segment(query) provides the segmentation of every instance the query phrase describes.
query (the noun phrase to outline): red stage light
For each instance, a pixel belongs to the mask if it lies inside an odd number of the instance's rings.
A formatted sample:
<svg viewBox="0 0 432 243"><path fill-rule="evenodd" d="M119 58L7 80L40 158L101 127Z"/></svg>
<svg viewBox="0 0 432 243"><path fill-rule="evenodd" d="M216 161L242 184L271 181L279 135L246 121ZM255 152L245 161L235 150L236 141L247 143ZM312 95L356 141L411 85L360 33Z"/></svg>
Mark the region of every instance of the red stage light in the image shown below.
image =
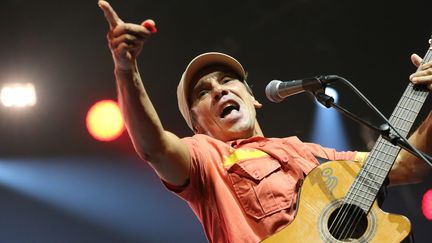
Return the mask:
<svg viewBox="0 0 432 243"><path fill-rule="evenodd" d="M423 195L422 204L422 211L424 215L428 220L432 221L432 189L430 189Z"/></svg>
<svg viewBox="0 0 432 243"><path fill-rule="evenodd" d="M103 100L94 104L89 110L86 117L86 121L87 129L93 138L102 141L110 141L114 140L120 136L123 132L125 128L123 119L118 105L115 101L109 100Z"/></svg>

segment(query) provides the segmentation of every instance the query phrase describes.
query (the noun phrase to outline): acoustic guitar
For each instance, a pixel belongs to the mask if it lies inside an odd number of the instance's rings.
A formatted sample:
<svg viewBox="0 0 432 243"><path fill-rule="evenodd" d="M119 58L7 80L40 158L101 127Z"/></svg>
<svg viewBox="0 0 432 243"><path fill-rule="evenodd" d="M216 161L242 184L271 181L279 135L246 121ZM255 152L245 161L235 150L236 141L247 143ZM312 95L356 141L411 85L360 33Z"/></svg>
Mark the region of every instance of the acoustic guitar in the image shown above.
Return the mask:
<svg viewBox="0 0 432 243"><path fill-rule="evenodd" d="M278 232L262 241L266 243L279 242L380 242L399 242L410 239L411 225L408 219L404 216L387 213L383 211L377 206L376 199L381 188L393 164L400 149L380 136L363 165L352 161L334 161L322 164L311 171L306 177L299 192L298 209L293 222ZM403 136L407 136L428 94L426 91L418 89L410 82L390 118L390 122L399 132ZM422 62L430 61L432 57L432 43L429 39L430 46Z"/></svg>

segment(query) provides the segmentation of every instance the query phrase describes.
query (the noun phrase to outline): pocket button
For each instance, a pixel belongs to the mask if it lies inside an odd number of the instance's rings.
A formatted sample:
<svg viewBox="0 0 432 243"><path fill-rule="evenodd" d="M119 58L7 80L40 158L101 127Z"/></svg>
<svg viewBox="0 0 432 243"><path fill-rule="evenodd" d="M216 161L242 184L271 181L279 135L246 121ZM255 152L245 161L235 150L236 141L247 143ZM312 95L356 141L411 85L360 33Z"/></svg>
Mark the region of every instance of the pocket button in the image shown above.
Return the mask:
<svg viewBox="0 0 432 243"><path fill-rule="evenodd" d="M254 171L253 173L253 177L256 179L259 179L259 172L258 171Z"/></svg>

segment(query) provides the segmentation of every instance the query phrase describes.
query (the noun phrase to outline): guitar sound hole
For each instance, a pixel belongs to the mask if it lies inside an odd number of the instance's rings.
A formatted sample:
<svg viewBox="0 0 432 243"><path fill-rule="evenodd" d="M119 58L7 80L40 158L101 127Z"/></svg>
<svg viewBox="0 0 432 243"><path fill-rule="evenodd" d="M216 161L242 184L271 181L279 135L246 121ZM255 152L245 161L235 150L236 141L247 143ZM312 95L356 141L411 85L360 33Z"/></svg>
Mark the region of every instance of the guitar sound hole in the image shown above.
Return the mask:
<svg viewBox="0 0 432 243"><path fill-rule="evenodd" d="M338 240L344 241L342 240L359 239L366 231L368 223L366 215L363 210L359 207L355 205L349 204L344 204L331 213L329 220L327 224L328 229L331 235Z"/></svg>

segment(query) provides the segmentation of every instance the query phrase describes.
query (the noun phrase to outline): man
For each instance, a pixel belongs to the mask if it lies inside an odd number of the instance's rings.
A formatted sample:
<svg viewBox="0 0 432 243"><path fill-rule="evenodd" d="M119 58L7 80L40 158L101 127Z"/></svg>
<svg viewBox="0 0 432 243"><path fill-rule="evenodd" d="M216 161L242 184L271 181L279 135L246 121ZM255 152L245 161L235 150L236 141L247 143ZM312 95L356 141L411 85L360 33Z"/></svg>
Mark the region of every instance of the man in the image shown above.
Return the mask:
<svg viewBox="0 0 432 243"><path fill-rule="evenodd" d="M136 61L145 41L152 34L149 27L156 24L151 20L146 20L140 25L123 22L106 1L99 1L99 5L103 11L110 26L108 37L109 45L114 59L119 101L130 136L137 153L153 167L166 186L187 201L203 225L210 242L257 242L276 232L291 222L295 214L295 204L299 181L318 164L316 156L332 160L352 160L363 161L366 154L355 152L338 152L315 144L303 143L294 137L284 138L265 138L256 118L256 110L262 106L254 97L245 80L246 74L241 64L230 56L220 53L206 53L197 57L189 63L181 78L177 91L180 110L189 126L195 133L194 137L180 138L164 129L147 94L139 73ZM420 160L406 152L401 151L389 176L391 185L418 181L425 175L427 166ZM420 149L429 153L432 148L432 114L410 138L411 142ZM411 82L424 84L432 90L432 63L420 65L421 58L414 54L411 59L415 65L420 66L419 71L410 76Z"/></svg>

